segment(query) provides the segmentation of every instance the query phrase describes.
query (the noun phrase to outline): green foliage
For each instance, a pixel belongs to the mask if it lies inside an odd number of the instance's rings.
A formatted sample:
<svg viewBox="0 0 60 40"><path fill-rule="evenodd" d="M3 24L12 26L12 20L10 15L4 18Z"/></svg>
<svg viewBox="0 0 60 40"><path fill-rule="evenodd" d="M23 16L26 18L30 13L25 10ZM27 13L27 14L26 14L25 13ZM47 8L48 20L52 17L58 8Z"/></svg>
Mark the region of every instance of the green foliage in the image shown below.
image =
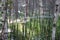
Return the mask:
<svg viewBox="0 0 60 40"><path fill-rule="evenodd" d="M56 40L60 40L60 17L59 17L57 22L56 33Z"/></svg>
<svg viewBox="0 0 60 40"><path fill-rule="evenodd" d="M7 2L8 4L12 4L12 0L8 0Z"/></svg>
<svg viewBox="0 0 60 40"><path fill-rule="evenodd" d="M26 34L25 35L26 37L24 37L24 35L23 35L23 31L21 32L19 29L17 30L17 27L19 28L20 26L17 26L16 23L10 24L10 28L11 28L11 30L13 30L13 33L12 33L14 36L13 36L15 40L17 40L17 39L20 40L21 38L25 40L25 39L28 40L30 38L32 39L33 36L36 36L40 34L40 22L39 22L39 19L30 19L30 21L25 24L25 32ZM17 34L17 31L18 31L18 34ZM28 32L30 32L30 34ZM26 29L28 29L26 30ZM37 24L36 24L37 23ZM23 27L23 26L22 26ZM22 30L23 30L23 29ZM29 30L29 31L28 31ZM33 33L32 32L33 32Z"/></svg>

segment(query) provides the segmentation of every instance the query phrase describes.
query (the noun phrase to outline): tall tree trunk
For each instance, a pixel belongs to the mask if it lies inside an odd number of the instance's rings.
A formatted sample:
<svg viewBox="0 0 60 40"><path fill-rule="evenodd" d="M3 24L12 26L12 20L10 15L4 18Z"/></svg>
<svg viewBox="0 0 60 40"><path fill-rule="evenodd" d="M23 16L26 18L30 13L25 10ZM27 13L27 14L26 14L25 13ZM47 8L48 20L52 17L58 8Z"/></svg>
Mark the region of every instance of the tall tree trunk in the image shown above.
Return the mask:
<svg viewBox="0 0 60 40"><path fill-rule="evenodd" d="M7 20L7 0L2 0L2 16L3 20L2 18L3 25L2 23L2 40L8 40L8 30L7 23L8 25Z"/></svg>
<svg viewBox="0 0 60 40"><path fill-rule="evenodd" d="M40 32L41 36L40 34L42 40L43 40L43 34L42 36L43 32L43 24L42 26L43 22L43 17L42 19L43 15L43 4L42 0L38 0L40 1L40 16L41 16L40 20L41 26L40 25L41 34Z"/></svg>
<svg viewBox="0 0 60 40"><path fill-rule="evenodd" d="M53 23L52 34L52 40L55 40L56 28L56 23L58 19L58 5L56 5L56 13L54 13L54 18Z"/></svg>
<svg viewBox="0 0 60 40"><path fill-rule="evenodd" d="M18 40L18 23L17 23L17 18L18 18L18 0L13 0L13 3L14 5L13 6L14 7L15 19L16 19L16 26L14 27L14 29L16 28L17 29L16 33L17 35L16 38L14 37L14 40ZM15 31L15 30L14 30ZM15 33L14 34L15 34ZM15 35L14 36L15 36Z"/></svg>

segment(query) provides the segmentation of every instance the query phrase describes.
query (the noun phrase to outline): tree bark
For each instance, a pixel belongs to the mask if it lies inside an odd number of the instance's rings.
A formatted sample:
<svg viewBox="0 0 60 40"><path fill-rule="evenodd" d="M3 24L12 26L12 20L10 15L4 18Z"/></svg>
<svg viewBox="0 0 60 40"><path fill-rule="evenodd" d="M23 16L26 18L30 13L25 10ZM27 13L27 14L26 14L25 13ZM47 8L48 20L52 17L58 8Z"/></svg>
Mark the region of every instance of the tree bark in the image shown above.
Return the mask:
<svg viewBox="0 0 60 40"><path fill-rule="evenodd" d="M2 0L2 19L3 17L2 21L3 25L2 23L2 40L8 40L8 28L7 24L8 26L7 19L7 0Z"/></svg>

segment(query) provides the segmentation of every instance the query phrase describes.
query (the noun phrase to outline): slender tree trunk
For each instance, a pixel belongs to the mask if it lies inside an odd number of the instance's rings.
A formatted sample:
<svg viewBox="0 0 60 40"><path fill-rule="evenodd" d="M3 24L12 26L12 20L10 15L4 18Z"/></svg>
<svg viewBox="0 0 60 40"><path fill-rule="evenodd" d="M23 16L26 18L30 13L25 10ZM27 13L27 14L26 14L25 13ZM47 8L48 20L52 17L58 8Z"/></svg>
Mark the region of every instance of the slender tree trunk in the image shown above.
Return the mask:
<svg viewBox="0 0 60 40"><path fill-rule="evenodd" d="M54 18L53 23L52 34L52 40L55 40L56 28L56 23L58 19L58 4L56 7L56 13L54 13Z"/></svg>
<svg viewBox="0 0 60 40"><path fill-rule="evenodd" d="M7 23L8 25L7 20L7 2L6 4L7 1L6 0L2 0L2 19L3 17L2 22L3 22L2 27L2 40L8 40L8 30Z"/></svg>
<svg viewBox="0 0 60 40"><path fill-rule="evenodd" d="M38 0L40 1L40 17L41 15L40 22L40 26L41 24L40 28L41 32L40 35L42 40L43 40L43 34L42 36L43 32L43 24L42 26L43 22L43 17L42 19L43 15L43 1L42 0Z"/></svg>
<svg viewBox="0 0 60 40"><path fill-rule="evenodd" d="M16 32L17 36L16 36L17 38L14 37L14 40L18 40L18 23L17 23L17 18L18 18L18 0L13 0L13 3L14 5L13 6L14 6L14 11L15 11L15 19L16 19L16 25L14 29L16 28L17 29L17 32ZM16 27L17 27L17 28ZM15 34L15 33L14 34Z"/></svg>

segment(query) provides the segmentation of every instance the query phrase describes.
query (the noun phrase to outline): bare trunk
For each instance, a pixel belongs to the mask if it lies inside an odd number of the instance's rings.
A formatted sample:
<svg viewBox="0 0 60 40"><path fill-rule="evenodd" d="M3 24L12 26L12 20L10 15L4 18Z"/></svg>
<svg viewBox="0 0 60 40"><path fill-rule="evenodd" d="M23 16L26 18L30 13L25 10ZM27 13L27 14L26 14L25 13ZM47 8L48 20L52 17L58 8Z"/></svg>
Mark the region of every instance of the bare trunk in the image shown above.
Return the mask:
<svg viewBox="0 0 60 40"><path fill-rule="evenodd" d="M8 40L7 37L8 39L7 35L8 36L7 32L8 34L7 23L7 7L5 6L7 6L6 2L8 2L6 0L2 0L2 19L3 17L2 22L3 22L2 27L2 40Z"/></svg>
<svg viewBox="0 0 60 40"><path fill-rule="evenodd" d="M56 23L58 19L58 7L56 7L56 13L54 13L54 18L53 23L52 34L52 40L55 40L56 28Z"/></svg>

